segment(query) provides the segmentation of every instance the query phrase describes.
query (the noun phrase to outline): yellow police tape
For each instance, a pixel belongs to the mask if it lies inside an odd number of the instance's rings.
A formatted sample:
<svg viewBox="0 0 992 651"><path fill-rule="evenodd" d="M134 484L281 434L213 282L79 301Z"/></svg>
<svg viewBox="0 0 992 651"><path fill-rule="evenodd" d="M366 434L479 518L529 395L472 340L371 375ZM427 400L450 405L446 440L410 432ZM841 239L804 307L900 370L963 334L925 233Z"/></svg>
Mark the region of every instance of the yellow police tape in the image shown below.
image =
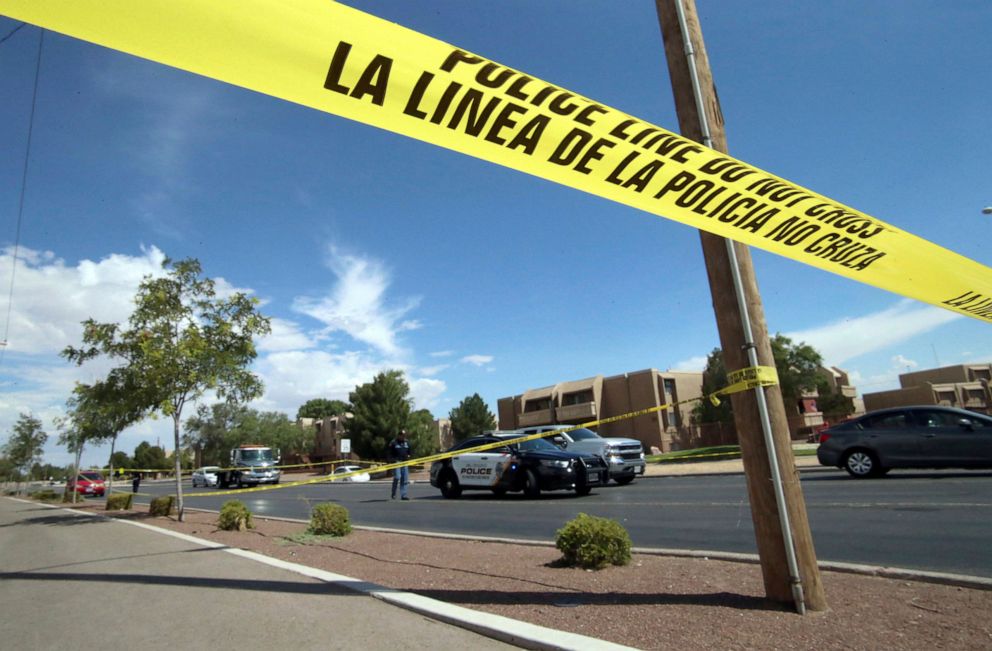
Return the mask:
<svg viewBox="0 0 992 651"><path fill-rule="evenodd" d="M648 408L611 417L591 421L549 432L542 432L499 441L474 447L439 453L405 461L385 464L374 467L375 472L385 472L403 467L428 464L460 455L484 451L547 437L557 433L568 432L583 428L589 428L655 413L681 405L708 398L716 394L727 395L758 387L777 385L777 374L774 368L761 366L747 368L728 374L728 379L735 379L734 383L710 395L691 398ZM271 484L254 488L184 494L188 497L230 495L273 490L339 480L368 472L364 469L341 474L278 484Z"/></svg>
<svg viewBox="0 0 992 651"><path fill-rule="evenodd" d="M839 275L992 323L992 269L844 205L668 131L548 83L401 26L326 0L0 0L0 13L71 36L404 135L528 173L754 246Z"/></svg>

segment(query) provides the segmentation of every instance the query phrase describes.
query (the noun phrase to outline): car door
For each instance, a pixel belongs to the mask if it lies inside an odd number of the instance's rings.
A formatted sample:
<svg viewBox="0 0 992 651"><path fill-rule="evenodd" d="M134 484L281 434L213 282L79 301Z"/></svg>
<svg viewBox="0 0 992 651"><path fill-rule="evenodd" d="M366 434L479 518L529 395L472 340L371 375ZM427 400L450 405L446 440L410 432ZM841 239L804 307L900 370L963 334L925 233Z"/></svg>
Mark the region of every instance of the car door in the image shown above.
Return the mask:
<svg viewBox="0 0 992 651"><path fill-rule="evenodd" d="M960 413L936 409L916 409L913 414L922 436L922 454L930 465L948 467L966 467L992 464L992 427L979 415L965 416ZM968 424L961 424L966 417Z"/></svg>
<svg viewBox="0 0 992 651"><path fill-rule="evenodd" d="M905 410L886 412L867 417L860 422L863 433L861 438L864 443L877 452L881 464L885 467L903 467L919 465L921 435L913 431L911 417Z"/></svg>
<svg viewBox="0 0 992 651"><path fill-rule="evenodd" d="M512 454L507 446L476 452L461 453L453 457L451 463L461 485L468 487L491 487L498 481ZM472 445L477 446L498 441L494 438L486 438L473 441ZM467 444L466 448L473 447Z"/></svg>

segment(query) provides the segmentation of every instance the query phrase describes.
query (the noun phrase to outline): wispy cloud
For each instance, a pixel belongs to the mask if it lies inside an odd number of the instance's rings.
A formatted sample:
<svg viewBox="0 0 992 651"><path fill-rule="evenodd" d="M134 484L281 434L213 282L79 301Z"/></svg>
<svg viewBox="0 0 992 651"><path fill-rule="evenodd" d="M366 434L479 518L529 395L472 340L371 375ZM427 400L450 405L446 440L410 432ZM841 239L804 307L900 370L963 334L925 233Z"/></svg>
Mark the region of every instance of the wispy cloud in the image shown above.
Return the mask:
<svg viewBox="0 0 992 651"><path fill-rule="evenodd" d="M477 366L483 366L489 364L493 361L494 357L490 355L473 354L465 356L460 359L461 363Z"/></svg>
<svg viewBox="0 0 992 651"><path fill-rule="evenodd" d="M901 343L953 321L964 317L946 310L920 304L907 299L899 302L892 307L863 316L844 318L821 327L786 333L794 342L804 342L819 350L828 364L840 365L861 355Z"/></svg>
<svg viewBox="0 0 992 651"><path fill-rule="evenodd" d="M670 370L675 371L693 371L698 372L706 368L707 356L695 356L675 363Z"/></svg>
<svg viewBox="0 0 992 651"><path fill-rule="evenodd" d="M332 245L328 251L327 265L336 277L336 283L326 297L297 297L293 303L293 310L311 317L324 324L326 333L343 332L355 340L371 346L387 356L402 356L405 352L398 341L398 333L419 328L419 322L403 318L419 304L419 297L409 297L396 304L388 305L386 295L391 283L391 273L380 261L365 256L344 254Z"/></svg>

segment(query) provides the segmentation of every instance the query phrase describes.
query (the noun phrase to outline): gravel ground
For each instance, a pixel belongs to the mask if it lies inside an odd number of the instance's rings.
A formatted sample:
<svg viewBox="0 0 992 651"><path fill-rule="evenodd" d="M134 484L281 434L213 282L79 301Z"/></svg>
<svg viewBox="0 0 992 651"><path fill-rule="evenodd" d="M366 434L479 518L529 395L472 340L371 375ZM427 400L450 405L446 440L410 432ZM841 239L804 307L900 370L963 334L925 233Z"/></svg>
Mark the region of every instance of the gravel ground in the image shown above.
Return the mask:
<svg viewBox="0 0 992 651"><path fill-rule="evenodd" d="M304 532L306 524L256 518L256 529L245 532L218 531L215 513L187 511L185 523L171 518L151 518L145 513L124 513L121 517L139 518L151 524L279 558L476 609L644 649L926 649L992 649L992 592L908 581L826 572L822 576L831 610L800 616L787 607L765 602L759 566L751 564L635 554L630 565L593 572L556 566L560 555L554 548L446 539L359 530L343 538L323 538L297 542L289 539ZM86 509L103 508L90 502Z"/></svg>

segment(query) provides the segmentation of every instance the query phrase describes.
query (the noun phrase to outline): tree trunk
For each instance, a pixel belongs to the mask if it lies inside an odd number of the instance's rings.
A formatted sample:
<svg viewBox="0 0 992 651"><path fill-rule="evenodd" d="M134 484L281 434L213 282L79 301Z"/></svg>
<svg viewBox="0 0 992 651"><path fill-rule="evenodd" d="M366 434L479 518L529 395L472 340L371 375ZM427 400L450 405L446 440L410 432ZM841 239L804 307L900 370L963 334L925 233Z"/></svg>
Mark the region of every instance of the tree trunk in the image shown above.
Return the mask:
<svg viewBox="0 0 992 651"><path fill-rule="evenodd" d="M112 438L110 456L108 467L109 467L107 496L113 493L114 464L113 460L115 451L117 435L115 434Z"/></svg>
<svg viewBox="0 0 992 651"><path fill-rule="evenodd" d="M177 508L178 520L183 522L184 512L184 507L181 480L182 482L181 469L180 440L180 414L178 410L173 416L174 422L174 466L176 482Z"/></svg>
<svg viewBox="0 0 992 651"><path fill-rule="evenodd" d="M74 505L77 501L78 492L76 489L75 483L78 478L81 464L81 457L84 444L80 443L76 452L75 459L74 468L72 498L72 502Z"/></svg>

